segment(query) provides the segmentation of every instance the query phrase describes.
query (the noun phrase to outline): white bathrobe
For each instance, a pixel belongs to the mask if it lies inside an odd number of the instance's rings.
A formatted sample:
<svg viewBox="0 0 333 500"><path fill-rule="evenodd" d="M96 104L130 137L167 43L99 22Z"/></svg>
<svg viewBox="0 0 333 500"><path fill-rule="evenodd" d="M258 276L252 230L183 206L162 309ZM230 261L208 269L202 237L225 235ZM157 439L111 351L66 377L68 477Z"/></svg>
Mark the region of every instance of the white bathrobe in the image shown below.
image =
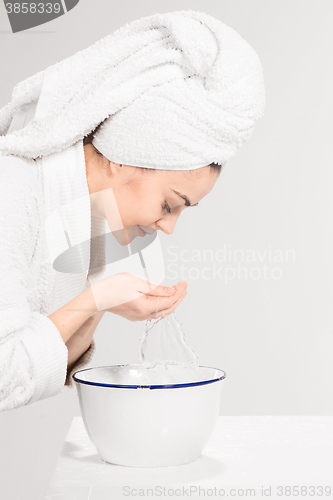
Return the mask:
<svg viewBox="0 0 333 500"><path fill-rule="evenodd" d="M89 272L90 250L84 255L85 265L83 271L78 273L64 273L53 270L54 259L71 246L90 239L92 230L89 191L87 183L82 140L66 150L35 160L27 160L12 156L0 156L0 387L0 410L8 410L49 397L73 388L72 372L87 365L95 349L94 342L78 361L70 374L67 374L68 351L57 328L47 316L75 297L89 286L87 280ZM105 218L93 223L95 235L105 232Z"/></svg>

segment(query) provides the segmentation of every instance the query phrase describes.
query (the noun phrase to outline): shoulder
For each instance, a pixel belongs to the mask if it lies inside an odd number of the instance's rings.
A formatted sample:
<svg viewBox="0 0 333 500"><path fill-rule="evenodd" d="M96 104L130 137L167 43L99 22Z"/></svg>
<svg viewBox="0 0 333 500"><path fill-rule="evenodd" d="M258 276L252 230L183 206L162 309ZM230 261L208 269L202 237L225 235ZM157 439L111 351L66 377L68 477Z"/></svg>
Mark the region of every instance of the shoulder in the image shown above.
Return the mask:
<svg viewBox="0 0 333 500"><path fill-rule="evenodd" d="M42 196L42 190L34 167L33 160L26 160L22 158L11 156L0 156L0 191L3 202L7 204L11 199L11 204L18 204L19 206L35 204Z"/></svg>
<svg viewBox="0 0 333 500"><path fill-rule="evenodd" d="M36 183L38 186L38 181L33 164L33 160L28 160L23 158L11 156L0 156L0 177L2 181L1 185L15 181L18 184L22 184L26 183L32 186Z"/></svg>
<svg viewBox="0 0 333 500"><path fill-rule="evenodd" d="M6 225L11 227L13 231L25 225L30 230L35 228L40 223L39 218L42 200L42 190L31 160L25 160L21 158L8 156L0 156L0 213L1 229L3 230Z"/></svg>
<svg viewBox="0 0 333 500"><path fill-rule="evenodd" d="M22 171L28 167L29 166L31 166L31 162L34 160L30 160L15 156L4 155L0 155L0 164L1 168L12 168L17 169Z"/></svg>
<svg viewBox="0 0 333 500"><path fill-rule="evenodd" d="M42 222L42 194L38 179L32 164L30 162L20 158L0 156L0 252L2 260L7 256L7 260L17 259L16 267L20 269L27 263L30 263L38 237ZM27 259L21 257L26 255Z"/></svg>

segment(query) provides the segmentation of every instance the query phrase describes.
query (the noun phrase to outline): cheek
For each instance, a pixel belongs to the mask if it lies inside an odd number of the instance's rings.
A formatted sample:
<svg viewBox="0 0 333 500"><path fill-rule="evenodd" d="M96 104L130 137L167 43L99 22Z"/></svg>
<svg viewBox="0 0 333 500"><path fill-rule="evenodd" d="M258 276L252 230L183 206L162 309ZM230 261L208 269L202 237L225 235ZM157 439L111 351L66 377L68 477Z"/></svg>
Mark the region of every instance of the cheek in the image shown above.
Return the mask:
<svg viewBox="0 0 333 500"><path fill-rule="evenodd" d="M144 197L138 202L137 209L135 212L136 224L149 227L149 226L154 224L157 221L163 216L163 212L162 207L161 198L155 195L150 197Z"/></svg>
<svg viewBox="0 0 333 500"><path fill-rule="evenodd" d="M126 190L121 192L121 200L124 224L129 225L144 225L148 226L161 218L163 214L162 211L163 199L163 190L155 178L149 177L146 175L144 179L134 182L130 185L126 186Z"/></svg>
<svg viewBox="0 0 333 500"><path fill-rule="evenodd" d="M156 212L156 204L154 196L149 196L146 188L139 184L133 185L128 189L121 193L121 205L122 217L125 225L129 226L150 224Z"/></svg>
<svg viewBox="0 0 333 500"><path fill-rule="evenodd" d="M155 207L156 210L156 202L158 198L157 188L153 183L149 182L143 182L133 187L132 194L132 198L138 206L143 210L151 209Z"/></svg>

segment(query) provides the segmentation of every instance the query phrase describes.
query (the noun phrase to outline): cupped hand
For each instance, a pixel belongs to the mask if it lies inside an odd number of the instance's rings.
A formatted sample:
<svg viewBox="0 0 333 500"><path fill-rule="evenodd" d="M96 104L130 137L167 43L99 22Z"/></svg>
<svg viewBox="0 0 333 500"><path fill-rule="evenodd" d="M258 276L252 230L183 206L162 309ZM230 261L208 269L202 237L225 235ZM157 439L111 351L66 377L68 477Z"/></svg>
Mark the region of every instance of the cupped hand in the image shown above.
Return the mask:
<svg viewBox="0 0 333 500"><path fill-rule="evenodd" d="M121 316L131 321L140 321L151 319L162 318L171 313L175 310L187 294L187 283L183 281L172 287L157 284L134 274L128 273L120 273L98 282L91 287L97 308L97 310L104 310Z"/></svg>

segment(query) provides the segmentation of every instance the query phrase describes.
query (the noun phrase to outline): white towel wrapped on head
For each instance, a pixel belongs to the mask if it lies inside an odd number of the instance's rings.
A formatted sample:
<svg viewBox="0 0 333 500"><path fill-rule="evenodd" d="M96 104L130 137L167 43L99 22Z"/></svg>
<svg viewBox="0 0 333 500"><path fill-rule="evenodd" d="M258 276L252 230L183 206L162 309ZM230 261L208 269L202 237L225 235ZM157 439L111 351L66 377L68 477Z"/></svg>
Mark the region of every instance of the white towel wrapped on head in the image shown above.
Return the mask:
<svg viewBox="0 0 333 500"><path fill-rule="evenodd" d="M117 163L150 168L183 170L200 168L214 162L223 165L252 134L256 120L264 114L265 92L262 67L257 54L239 34L216 18L202 12L186 10L148 16L129 23L96 43L18 84L14 89L12 101L0 111L0 134L6 134L14 115L23 106L38 100L36 115L22 130L16 130L0 138L0 154L10 154L31 158L35 158L63 150L89 134L100 124L93 143L107 158Z"/></svg>

